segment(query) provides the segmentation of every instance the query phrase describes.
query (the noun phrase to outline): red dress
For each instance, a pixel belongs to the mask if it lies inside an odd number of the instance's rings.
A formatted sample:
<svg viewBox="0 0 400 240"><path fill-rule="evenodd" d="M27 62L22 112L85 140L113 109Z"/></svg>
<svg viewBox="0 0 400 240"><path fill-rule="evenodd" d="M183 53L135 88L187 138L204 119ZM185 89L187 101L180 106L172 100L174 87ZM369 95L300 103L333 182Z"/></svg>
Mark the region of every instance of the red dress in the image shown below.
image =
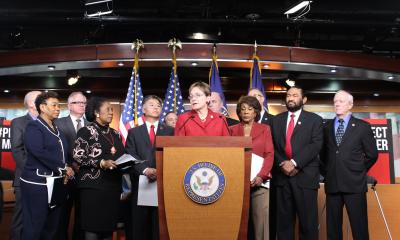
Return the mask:
<svg viewBox="0 0 400 240"><path fill-rule="evenodd" d="M205 121L201 121L197 113L193 110L189 112L186 112L178 116L178 118L175 129L175 136L228 136L230 135L227 122L225 117L221 114L215 113L208 108L208 114Z"/></svg>
<svg viewBox="0 0 400 240"><path fill-rule="evenodd" d="M250 135L252 138L252 152L255 154L264 158L263 166L257 176L261 177L264 181L271 178L271 169L273 165L274 157L274 149L270 127L267 125L254 122L251 131ZM233 136L244 136L244 127L242 123L229 127Z"/></svg>

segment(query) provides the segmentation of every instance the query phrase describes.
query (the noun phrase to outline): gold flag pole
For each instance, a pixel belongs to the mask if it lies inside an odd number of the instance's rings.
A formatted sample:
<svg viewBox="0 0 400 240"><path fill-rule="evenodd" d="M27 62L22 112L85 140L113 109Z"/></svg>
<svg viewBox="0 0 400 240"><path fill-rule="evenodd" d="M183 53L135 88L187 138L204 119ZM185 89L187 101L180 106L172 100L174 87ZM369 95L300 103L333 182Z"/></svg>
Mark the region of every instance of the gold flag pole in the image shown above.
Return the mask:
<svg viewBox="0 0 400 240"><path fill-rule="evenodd" d="M175 38L173 38L168 41L168 47L172 49L172 53L173 53L172 59L174 74L174 112L176 112L176 106L177 108L176 99L176 87L177 81L176 83L177 74L176 76L177 68L176 55L176 51L177 49L181 50L182 48L182 44L180 40Z"/></svg>
<svg viewBox="0 0 400 240"><path fill-rule="evenodd" d="M137 91L138 74L139 60L139 52L141 48L144 48L144 44L142 40L138 39L136 39L135 42L132 43L131 50L134 51L135 51L134 64L134 89L134 107L135 105L134 114L135 112L134 121L134 125L137 126L138 124L138 115L137 110L138 106Z"/></svg>

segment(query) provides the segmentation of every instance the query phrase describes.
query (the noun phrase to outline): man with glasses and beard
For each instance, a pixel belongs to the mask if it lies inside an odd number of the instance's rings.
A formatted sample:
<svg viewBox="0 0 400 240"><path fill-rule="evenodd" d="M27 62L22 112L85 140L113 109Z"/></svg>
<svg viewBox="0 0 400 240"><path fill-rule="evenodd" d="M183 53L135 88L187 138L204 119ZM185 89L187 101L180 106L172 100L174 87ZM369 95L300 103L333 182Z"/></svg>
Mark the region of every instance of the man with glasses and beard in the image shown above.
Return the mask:
<svg viewBox="0 0 400 240"><path fill-rule="evenodd" d="M317 200L319 184L319 159L318 155L323 143L323 137L322 118L313 113L303 110L303 105L306 103L307 99L302 88L296 86L291 88L287 91L286 98L286 106L288 110L275 116L272 120L271 127L275 151L273 171L274 184L276 188L277 196L277 235L278 239L289 240L294 239L294 230L296 215L298 216L300 229L300 239L307 240L318 239L318 211Z"/></svg>

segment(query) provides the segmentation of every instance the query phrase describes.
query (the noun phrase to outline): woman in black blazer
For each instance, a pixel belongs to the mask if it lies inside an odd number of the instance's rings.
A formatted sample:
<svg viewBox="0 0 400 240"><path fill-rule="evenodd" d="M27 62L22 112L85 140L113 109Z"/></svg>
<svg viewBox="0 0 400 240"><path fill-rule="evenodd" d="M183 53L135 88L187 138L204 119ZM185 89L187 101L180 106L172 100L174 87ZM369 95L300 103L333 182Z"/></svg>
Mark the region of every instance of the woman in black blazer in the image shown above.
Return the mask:
<svg viewBox="0 0 400 240"><path fill-rule="evenodd" d="M67 142L63 134L61 133L53 122L58 116L60 112L58 96L55 92L47 92L39 94L35 101L35 105L38 111L39 115L36 121L30 121L27 126L25 132L24 142L27 152L27 158L25 166L20 178L21 182L21 191L23 222L23 228L22 239L26 240L55 239L55 235L59 221L60 215L60 206L63 200L66 200L65 190L61 178L64 178L64 184L73 176L73 172L71 168L66 166L67 160ZM54 189L52 199L48 195L48 183L53 180L61 181L61 185L54 184ZM59 196L56 203L53 200L55 195Z"/></svg>
<svg viewBox="0 0 400 240"><path fill-rule="evenodd" d="M112 233L116 228L121 190L121 173L114 161L124 154L124 147L120 137L117 131L109 127L113 117L113 110L111 105L106 99L94 97L88 101L86 109L86 119L92 123L82 128L78 131L73 152L73 157L79 167L77 178L81 208L80 217L83 231L85 231L85 240L112 239Z"/></svg>

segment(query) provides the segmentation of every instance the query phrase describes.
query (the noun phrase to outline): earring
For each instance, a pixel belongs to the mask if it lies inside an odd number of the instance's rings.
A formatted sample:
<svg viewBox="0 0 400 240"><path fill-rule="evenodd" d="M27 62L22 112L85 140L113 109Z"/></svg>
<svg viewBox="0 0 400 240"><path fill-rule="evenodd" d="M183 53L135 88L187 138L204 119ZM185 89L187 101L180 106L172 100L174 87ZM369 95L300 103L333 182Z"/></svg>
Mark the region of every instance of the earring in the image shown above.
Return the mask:
<svg viewBox="0 0 400 240"><path fill-rule="evenodd" d="M96 117L99 118L99 114L96 114Z"/></svg>

